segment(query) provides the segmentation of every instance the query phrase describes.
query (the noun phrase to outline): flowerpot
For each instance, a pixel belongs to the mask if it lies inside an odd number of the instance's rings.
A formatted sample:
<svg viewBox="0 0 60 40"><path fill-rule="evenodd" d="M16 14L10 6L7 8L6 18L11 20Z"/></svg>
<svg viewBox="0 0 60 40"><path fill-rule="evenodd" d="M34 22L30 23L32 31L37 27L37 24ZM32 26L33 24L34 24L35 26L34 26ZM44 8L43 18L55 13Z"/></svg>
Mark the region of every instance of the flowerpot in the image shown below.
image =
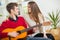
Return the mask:
<svg viewBox="0 0 60 40"><path fill-rule="evenodd" d="M59 36L60 32L60 28L58 28L54 29L48 30L45 32L50 33L54 36L55 40L60 40L60 34Z"/></svg>

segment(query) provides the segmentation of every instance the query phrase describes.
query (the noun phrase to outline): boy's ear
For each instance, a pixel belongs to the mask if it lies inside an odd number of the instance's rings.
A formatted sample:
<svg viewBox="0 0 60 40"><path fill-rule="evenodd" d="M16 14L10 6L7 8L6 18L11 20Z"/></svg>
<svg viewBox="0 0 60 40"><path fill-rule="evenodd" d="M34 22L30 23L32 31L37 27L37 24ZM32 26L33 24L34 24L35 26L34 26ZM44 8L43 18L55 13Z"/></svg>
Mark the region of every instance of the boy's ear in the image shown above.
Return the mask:
<svg viewBox="0 0 60 40"><path fill-rule="evenodd" d="M11 9L11 14L13 11L13 9Z"/></svg>

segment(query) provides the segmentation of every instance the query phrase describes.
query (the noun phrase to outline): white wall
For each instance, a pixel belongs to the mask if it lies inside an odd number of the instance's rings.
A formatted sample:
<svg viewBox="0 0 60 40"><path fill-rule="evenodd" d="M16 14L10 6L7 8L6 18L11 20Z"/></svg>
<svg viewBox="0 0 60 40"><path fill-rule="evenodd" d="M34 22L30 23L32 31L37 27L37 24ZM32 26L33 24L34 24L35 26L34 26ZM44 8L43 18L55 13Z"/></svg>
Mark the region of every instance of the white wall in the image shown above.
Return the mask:
<svg viewBox="0 0 60 40"><path fill-rule="evenodd" d="M3 16L0 16L0 25L4 19L5 21L6 16L4 15L8 15L6 13L5 4L5 0L0 0L1 3L0 8L0 14Z"/></svg>
<svg viewBox="0 0 60 40"><path fill-rule="evenodd" d="M60 10L60 0L35 0L35 1L38 5L40 9L41 10L43 15L44 15L44 17L48 16L48 12L52 12L52 11L56 12L57 9Z"/></svg>

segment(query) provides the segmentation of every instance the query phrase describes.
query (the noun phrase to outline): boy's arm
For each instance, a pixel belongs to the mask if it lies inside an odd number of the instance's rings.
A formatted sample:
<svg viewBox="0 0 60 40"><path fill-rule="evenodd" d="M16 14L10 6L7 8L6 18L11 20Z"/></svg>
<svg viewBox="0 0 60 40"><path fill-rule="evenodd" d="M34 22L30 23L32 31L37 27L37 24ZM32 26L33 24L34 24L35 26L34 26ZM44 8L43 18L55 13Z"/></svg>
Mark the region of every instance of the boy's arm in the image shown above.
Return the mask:
<svg viewBox="0 0 60 40"><path fill-rule="evenodd" d="M6 37L7 35L7 33L2 33L2 31L6 28L6 24L3 22L0 26L0 38Z"/></svg>

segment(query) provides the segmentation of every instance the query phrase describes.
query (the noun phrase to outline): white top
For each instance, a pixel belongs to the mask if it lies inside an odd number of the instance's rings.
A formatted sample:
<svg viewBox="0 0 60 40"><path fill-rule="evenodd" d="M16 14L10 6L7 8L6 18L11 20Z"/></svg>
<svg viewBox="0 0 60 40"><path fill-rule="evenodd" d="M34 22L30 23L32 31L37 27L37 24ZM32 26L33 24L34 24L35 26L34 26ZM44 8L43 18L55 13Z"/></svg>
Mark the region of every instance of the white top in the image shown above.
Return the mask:
<svg viewBox="0 0 60 40"><path fill-rule="evenodd" d="M36 25L35 21L31 19L30 18L28 14L25 14L23 15L25 19L29 24L31 27L35 25ZM47 28L43 26L41 26L44 33L46 33L45 30L50 28L47 26ZM40 23L43 23L43 20L40 15L38 15L39 17ZM39 33L39 30L36 30L34 34L33 34L29 36L33 36L32 37L38 33Z"/></svg>
<svg viewBox="0 0 60 40"><path fill-rule="evenodd" d="M29 15L28 14L24 14L24 17L28 23L31 27L37 24L36 23L34 20L30 19ZM39 16L40 23L43 23L43 21L40 16L41 15L37 15ZM35 32L36 33L32 35L34 35L40 32L38 31L40 30L36 30Z"/></svg>

